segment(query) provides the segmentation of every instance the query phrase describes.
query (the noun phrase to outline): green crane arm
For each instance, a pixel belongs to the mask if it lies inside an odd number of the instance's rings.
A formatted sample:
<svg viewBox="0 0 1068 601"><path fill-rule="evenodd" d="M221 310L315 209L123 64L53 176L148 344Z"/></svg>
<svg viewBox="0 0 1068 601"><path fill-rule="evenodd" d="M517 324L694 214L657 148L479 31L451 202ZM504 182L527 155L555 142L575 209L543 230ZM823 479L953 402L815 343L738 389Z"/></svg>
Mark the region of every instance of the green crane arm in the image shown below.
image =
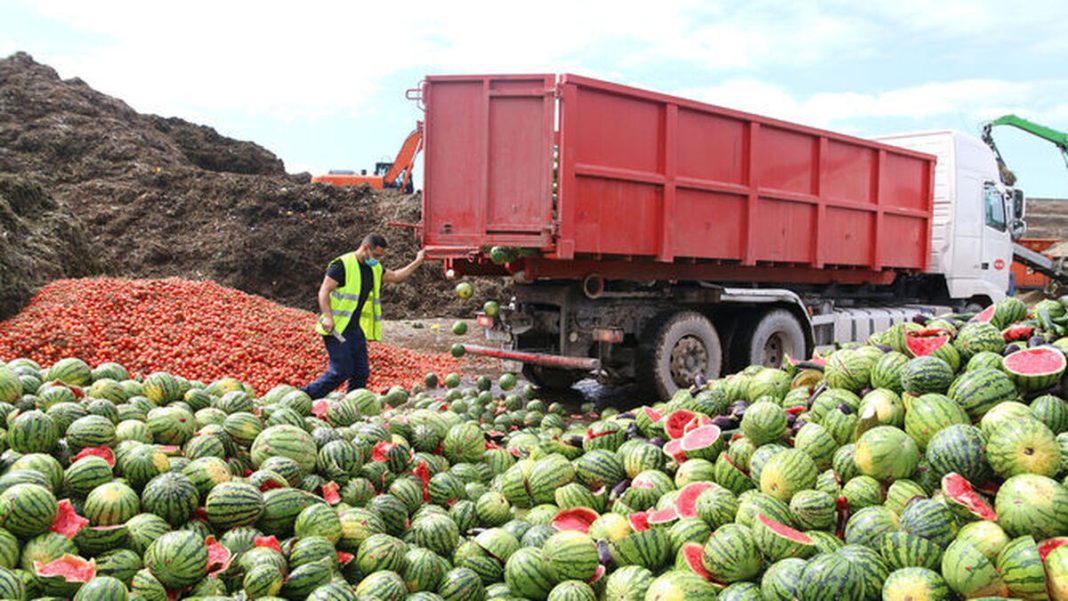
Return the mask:
<svg viewBox="0 0 1068 601"><path fill-rule="evenodd" d="M984 125L982 131L982 140L994 151L1002 179L1004 183L1011 186L1015 183L1015 176L1008 168L1003 160L997 147L993 140L991 133L994 126L1008 125L1050 142L1057 146L1068 167L1068 134L1030 121L1012 114L1000 117Z"/></svg>

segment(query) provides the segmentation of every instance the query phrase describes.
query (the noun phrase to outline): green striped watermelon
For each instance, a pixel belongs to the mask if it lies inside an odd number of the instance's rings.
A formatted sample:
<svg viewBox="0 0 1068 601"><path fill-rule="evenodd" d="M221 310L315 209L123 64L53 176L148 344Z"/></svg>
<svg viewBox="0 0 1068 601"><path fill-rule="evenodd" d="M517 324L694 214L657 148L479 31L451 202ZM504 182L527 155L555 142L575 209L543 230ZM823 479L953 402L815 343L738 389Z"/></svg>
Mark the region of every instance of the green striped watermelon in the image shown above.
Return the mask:
<svg viewBox="0 0 1068 601"><path fill-rule="evenodd" d="M752 531L747 527L737 524L727 524L717 529L705 545L702 558L705 569L719 582L730 583L750 579L760 573L763 562L759 551L754 543Z"/></svg>
<svg viewBox="0 0 1068 601"><path fill-rule="evenodd" d="M165 533L151 544L145 552L144 561L146 567L157 580L168 588L180 589L195 583L205 576L208 564L208 551L202 539L193 531L184 530Z"/></svg>

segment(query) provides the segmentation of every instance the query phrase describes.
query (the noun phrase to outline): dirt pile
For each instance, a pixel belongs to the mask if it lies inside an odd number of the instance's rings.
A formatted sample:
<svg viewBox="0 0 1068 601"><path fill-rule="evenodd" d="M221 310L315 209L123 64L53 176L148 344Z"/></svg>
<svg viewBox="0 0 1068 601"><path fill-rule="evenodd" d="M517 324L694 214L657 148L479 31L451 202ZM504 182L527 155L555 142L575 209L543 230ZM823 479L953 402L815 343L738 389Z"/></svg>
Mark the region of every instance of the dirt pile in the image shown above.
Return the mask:
<svg viewBox="0 0 1068 601"><path fill-rule="evenodd" d="M419 196L310 184L309 174L286 175L281 159L258 145L226 138L212 129L177 119L140 114L120 100L98 92L79 79L61 80L55 71L21 52L0 61L0 173L16 174L40 185L45 193L83 222L90 245L75 245L84 260L85 271L48 274L47 278L100 274L140 278L181 277L211 280L294 307L315 309L315 293L328 260L355 247L364 233L374 230L384 232L392 243L386 265L399 268L414 255L417 245L412 231L386 227L388 221L419 222ZM477 303L462 304L451 294L453 284L442 279L440 265L430 264L405 284L385 288L388 317L467 314ZM479 294L486 299L507 297L505 281L480 282ZM58 249L60 264L74 258ZM49 280L36 279L34 287Z"/></svg>
<svg viewBox="0 0 1068 601"><path fill-rule="evenodd" d="M101 271L101 249L94 247L82 222L70 212L66 206L55 201L41 187L30 180L0 173L0 320L13 315L30 300L36 288L53 279L87 275Z"/></svg>

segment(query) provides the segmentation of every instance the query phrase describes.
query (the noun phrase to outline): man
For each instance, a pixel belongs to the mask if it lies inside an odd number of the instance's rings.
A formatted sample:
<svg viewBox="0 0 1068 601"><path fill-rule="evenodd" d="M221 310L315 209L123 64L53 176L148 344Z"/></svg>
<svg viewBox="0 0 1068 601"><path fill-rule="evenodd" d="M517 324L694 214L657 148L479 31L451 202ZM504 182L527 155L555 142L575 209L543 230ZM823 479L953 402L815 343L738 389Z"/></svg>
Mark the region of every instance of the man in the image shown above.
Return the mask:
<svg viewBox="0 0 1068 601"><path fill-rule="evenodd" d="M386 270L379 261L385 254L388 242L381 234L371 233L364 238L357 250L338 257L330 263L318 293L318 304L321 314L315 329L323 338L329 357L329 367L322 376L301 389L313 399L322 398L339 386L343 381L348 381L348 392L365 387L370 373L366 342L381 340L382 318L380 300L380 286L382 282L398 283L408 279L425 260L425 252L421 249L412 262L400 270Z"/></svg>

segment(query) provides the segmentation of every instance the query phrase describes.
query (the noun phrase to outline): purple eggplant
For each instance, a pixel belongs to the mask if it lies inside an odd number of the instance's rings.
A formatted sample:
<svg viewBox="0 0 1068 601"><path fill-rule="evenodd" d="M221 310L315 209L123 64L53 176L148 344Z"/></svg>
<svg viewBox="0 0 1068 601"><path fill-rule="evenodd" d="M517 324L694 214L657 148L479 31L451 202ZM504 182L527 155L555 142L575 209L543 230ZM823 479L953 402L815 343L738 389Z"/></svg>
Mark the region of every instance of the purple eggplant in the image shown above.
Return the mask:
<svg viewBox="0 0 1068 601"><path fill-rule="evenodd" d="M632 482L628 479L624 479L614 486L611 490L609 499L613 499L621 497L629 488Z"/></svg>
<svg viewBox="0 0 1068 601"><path fill-rule="evenodd" d="M599 540L597 544L598 547L599 563L604 566L609 571L615 567L615 561L610 550L608 542L604 540Z"/></svg>
<svg viewBox="0 0 1068 601"><path fill-rule="evenodd" d="M840 403L837 407L839 411L845 415L852 415L854 411L848 404L844 403Z"/></svg>
<svg viewBox="0 0 1068 601"><path fill-rule="evenodd" d="M653 445L661 448L665 445L666 441L662 438L658 437L650 438L648 442Z"/></svg>
<svg viewBox="0 0 1068 601"><path fill-rule="evenodd" d="M729 416L723 415L712 418L712 424L717 426L722 430L730 430L738 427L738 421Z"/></svg>

